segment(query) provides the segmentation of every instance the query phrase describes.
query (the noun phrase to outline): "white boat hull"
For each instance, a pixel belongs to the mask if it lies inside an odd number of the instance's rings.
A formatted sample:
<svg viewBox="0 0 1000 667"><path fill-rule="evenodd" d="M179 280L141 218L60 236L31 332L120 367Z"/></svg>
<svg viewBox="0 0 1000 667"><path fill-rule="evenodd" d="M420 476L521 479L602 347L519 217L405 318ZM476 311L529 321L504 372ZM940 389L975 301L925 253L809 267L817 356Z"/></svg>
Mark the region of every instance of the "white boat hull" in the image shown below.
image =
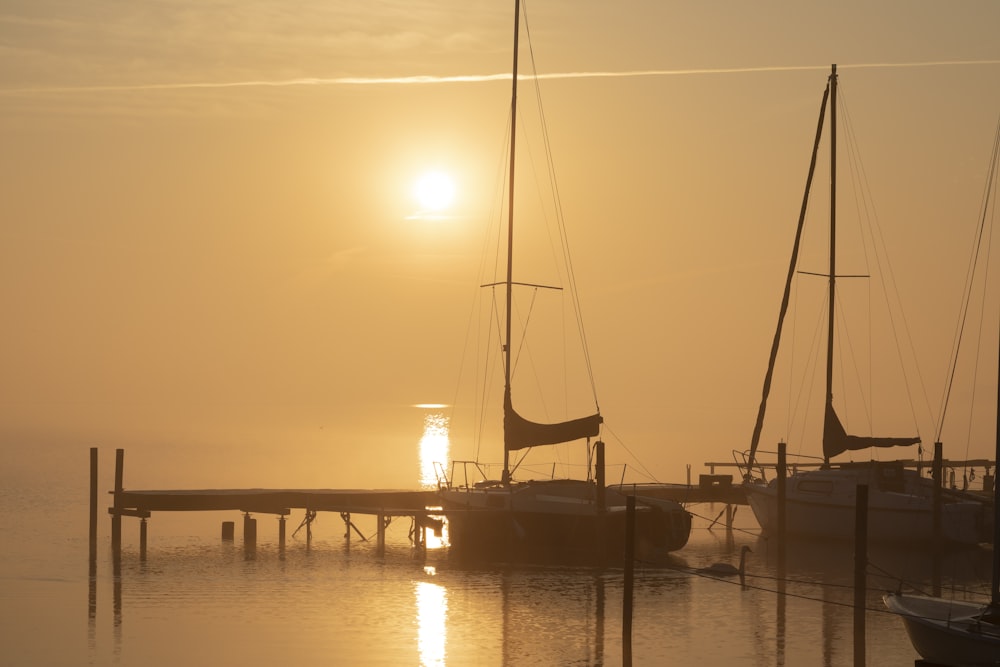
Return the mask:
<svg viewBox="0 0 1000 667"><path fill-rule="evenodd" d="M923 659L936 664L960 667L969 666L1000 665L1000 627L983 617L986 606L982 604L921 596L889 594L882 598L888 609L900 616L914 648Z"/></svg>
<svg viewBox="0 0 1000 667"><path fill-rule="evenodd" d="M853 540L856 514L856 489L859 484L869 485L868 512L868 538L870 542L904 544L928 543L933 540L933 502L929 484L920 479L915 471L906 471L904 476L893 475L891 485L878 475L878 466L816 470L792 474L786 481L786 531L789 536L814 539ZM970 501L943 501L941 523L943 540L954 545L973 546L987 540L989 520L982 502ZM764 533L770 535L777 533L777 487L774 481L768 485L751 484L746 486L748 501Z"/></svg>

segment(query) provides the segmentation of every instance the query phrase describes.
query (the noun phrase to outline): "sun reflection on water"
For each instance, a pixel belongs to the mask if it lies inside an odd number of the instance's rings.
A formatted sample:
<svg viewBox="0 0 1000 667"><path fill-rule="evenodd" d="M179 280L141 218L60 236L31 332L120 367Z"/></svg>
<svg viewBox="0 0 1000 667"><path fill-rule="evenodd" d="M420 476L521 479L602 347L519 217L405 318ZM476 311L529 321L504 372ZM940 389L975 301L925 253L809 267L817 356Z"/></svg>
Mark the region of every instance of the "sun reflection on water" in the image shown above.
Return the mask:
<svg viewBox="0 0 1000 667"><path fill-rule="evenodd" d="M415 586L415 594L417 610L418 634L418 648L421 667L440 666L445 666L446 646L446 638L447 592L444 587L427 582L417 582Z"/></svg>

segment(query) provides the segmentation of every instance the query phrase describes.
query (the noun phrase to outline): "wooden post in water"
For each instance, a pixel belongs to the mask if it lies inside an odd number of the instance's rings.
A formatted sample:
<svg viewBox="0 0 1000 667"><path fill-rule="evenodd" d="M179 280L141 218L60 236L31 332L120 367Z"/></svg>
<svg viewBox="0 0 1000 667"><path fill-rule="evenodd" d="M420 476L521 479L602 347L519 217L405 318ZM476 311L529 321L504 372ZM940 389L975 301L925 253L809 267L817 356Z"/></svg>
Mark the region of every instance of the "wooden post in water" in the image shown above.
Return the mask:
<svg viewBox="0 0 1000 667"><path fill-rule="evenodd" d="M627 495L626 500L626 523L624 555L623 631L622 643L623 657L623 667L632 667L632 623L634 572L635 530L636 512L636 500L634 495Z"/></svg>
<svg viewBox="0 0 1000 667"><path fill-rule="evenodd" d="M283 553L285 549L286 535L286 519L284 514L279 517L279 550Z"/></svg>
<svg viewBox="0 0 1000 667"><path fill-rule="evenodd" d="M90 449L90 490L89 535L89 558L92 564L96 561L97 547L97 527L98 505L98 450L95 446Z"/></svg>
<svg viewBox="0 0 1000 667"><path fill-rule="evenodd" d="M89 529L88 588L88 630L90 638L94 637L97 609L97 537L98 495L98 450L95 446L90 451L90 496Z"/></svg>
<svg viewBox="0 0 1000 667"><path fill-rule="evenodd" d="M786 459L786 443L779 441L777 452L777 468L776 472L777 498L777 597L776 620L776 664L781 665L785 664L787 599L786 594L786 487L787 464Z"/></svg>
<svg viewBox="0 0 1000 667"><path fill-rule="evenodd" d="M139 546L140 552L140 561L145 561L147 552L147 521L146 517L142 517L140 523L140 542Z"/></svg>
<svg viewBox="0 0 1000 667"><path fill-rule="evenodd" d="M378 555L384 555L385 549L385 534L386 530L385 515L380 511L377 515L377 536L376 551Z"/></svg>
<svg viewBox="0 0 1000 667"><path fill-rule="evenodd" d="M120 560L121 554L121 497L123 490L123 467L124 449L116 449L116 462L113 498L112 527L112 548L114 561Z"/></svg>
<svg viewBox="0 0 1000 667"><path fill-rule="evenodd" d="M234 541L235 525L235 521L223 521L221 528L221 539L224 541Z"/></svg>
<svg viewBox="0 0 1000 667"><path fill-rule="evenodd" d="M603 512L606 508L606 484L605 461L605 444L600 440L595 443L595 464L596 496L596 501L598 512Z"/></svg>
<svg viewBox="0 0 1000 667"><path fill-rule="evenodd" d="M257 529L257 520L251 517L249 512L244 512L244 551L248 554L255 552L256 547Z"/></svg>
<svg viewBox="0 0 1000 667"><path fill-rule="evenodd" d="M606 494L606 476L605 445L603 441L598 440L595 444L595 475L596 497L595 501L597 510L596 527L593 537L596 543L593 547L597 550L598 561L602 566L607 563L608 555L607 535L606 524L607 520L606 511L607 507Z"/></svg>
<svg viewBox="0 0 1000 667"><path fill-rule="evenodd" d="M943 461L943 446L941 442L935 442L932 475L933 480L932 503L932 592L935 597L941 597L941 561L943 542L942 509Z"/></svg>
<svg viewBox="0 0 1000 667"><path fill-rule="evenodd" d="M787 478L786 442L778 442L777 483L777 531L779 550L779 559L783 559L786 541L787 521L786 507L787 487L786 476Z"/></svg>
<svg viewBox="0 0 1000 667"><path fill-rule="evenodd" d="M866 663L866 654L865 618L867 594L866 585L867 555L868 517L868 504L869 486L864 484L859 484L856 488L855 552L854 587L854 667L864 667Z"/></svg>

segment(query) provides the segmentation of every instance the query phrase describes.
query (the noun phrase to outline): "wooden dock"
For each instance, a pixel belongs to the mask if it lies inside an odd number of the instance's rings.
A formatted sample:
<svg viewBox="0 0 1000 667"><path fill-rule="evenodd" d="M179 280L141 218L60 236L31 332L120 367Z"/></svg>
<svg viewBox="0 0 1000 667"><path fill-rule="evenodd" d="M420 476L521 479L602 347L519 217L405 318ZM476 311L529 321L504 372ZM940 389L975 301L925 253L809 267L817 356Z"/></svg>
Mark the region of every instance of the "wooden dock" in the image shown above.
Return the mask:
<svg viewBox="0 0 1000 667"><path fill-rule="evenodd" d="M282 551L285 545L286 517L295 509L303 510L307 539L311 538L311 524L317 512L338 512L344 521L346 529L345 538L349 540L352 528L362 540L368 541L351 521L351 514L363 514L377 517L377 551L382 552L385 546L385 530L394 517L410 517L413 522L412 538L417 547L426 545L426 530L430 529L439 535L443 526L442 513L434 509L437 502L437 493L431 490L289 489L237 489L125 490L124 485L124 450L118 449L116 453L115 486L112 492L113 505L106 510L112 519L112 548L116 561L120 559L122 517L132 517L141 519L139 547L141 560L146 558L147 521L155 511L238 511L244 515L243 528L244 547L250 551L256 547L256 520L251 514L270 514L279 516L278 546ZM91 555L95 553L97 505L97 449L91 448ZM233 539L234 522L224 522L222 528L223 539Z"/></svg>
<svg viewBox="0 0 1000 667"><path fill-rule="evenodd" d="M371 514L391 512L398 514L426 513L426 508L435 504L437 495L434 491L402 490L265 489L148 490L123 490L111 493L116 496L115 506L122 514L147 513L155 511L219 511L234 510L246 513L260 513L286 515L293 509Z"/></svg>

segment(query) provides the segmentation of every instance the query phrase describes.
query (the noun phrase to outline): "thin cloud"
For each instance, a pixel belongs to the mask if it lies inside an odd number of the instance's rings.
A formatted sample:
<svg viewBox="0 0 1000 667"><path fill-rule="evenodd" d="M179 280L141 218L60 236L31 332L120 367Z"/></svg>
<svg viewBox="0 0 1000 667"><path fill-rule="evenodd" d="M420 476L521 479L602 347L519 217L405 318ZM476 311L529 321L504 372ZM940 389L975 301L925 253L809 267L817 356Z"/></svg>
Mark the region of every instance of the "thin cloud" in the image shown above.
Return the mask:
<svg viewBox="0 0 1000 667"><path fill-rule="evenodd" d="M120 85L27 87L0 89L0 95L60 94L105 92L156 91L267 87L325 86L412 85L475 83L510 80L510 73L480 75L385 77L348 77L326 78L308 77L279 80L254 80L231 82L200 82ZM706 68L663 70L640 70L609 72L594 71L540 74L537 78L546 79L625 78L805 71L828 70L829 64L820 65L723 68ZM958 61L933 61L902 63L874 63L838 65L838 69L875 69L999 65L1000 60L962 60Z"/></svg>

